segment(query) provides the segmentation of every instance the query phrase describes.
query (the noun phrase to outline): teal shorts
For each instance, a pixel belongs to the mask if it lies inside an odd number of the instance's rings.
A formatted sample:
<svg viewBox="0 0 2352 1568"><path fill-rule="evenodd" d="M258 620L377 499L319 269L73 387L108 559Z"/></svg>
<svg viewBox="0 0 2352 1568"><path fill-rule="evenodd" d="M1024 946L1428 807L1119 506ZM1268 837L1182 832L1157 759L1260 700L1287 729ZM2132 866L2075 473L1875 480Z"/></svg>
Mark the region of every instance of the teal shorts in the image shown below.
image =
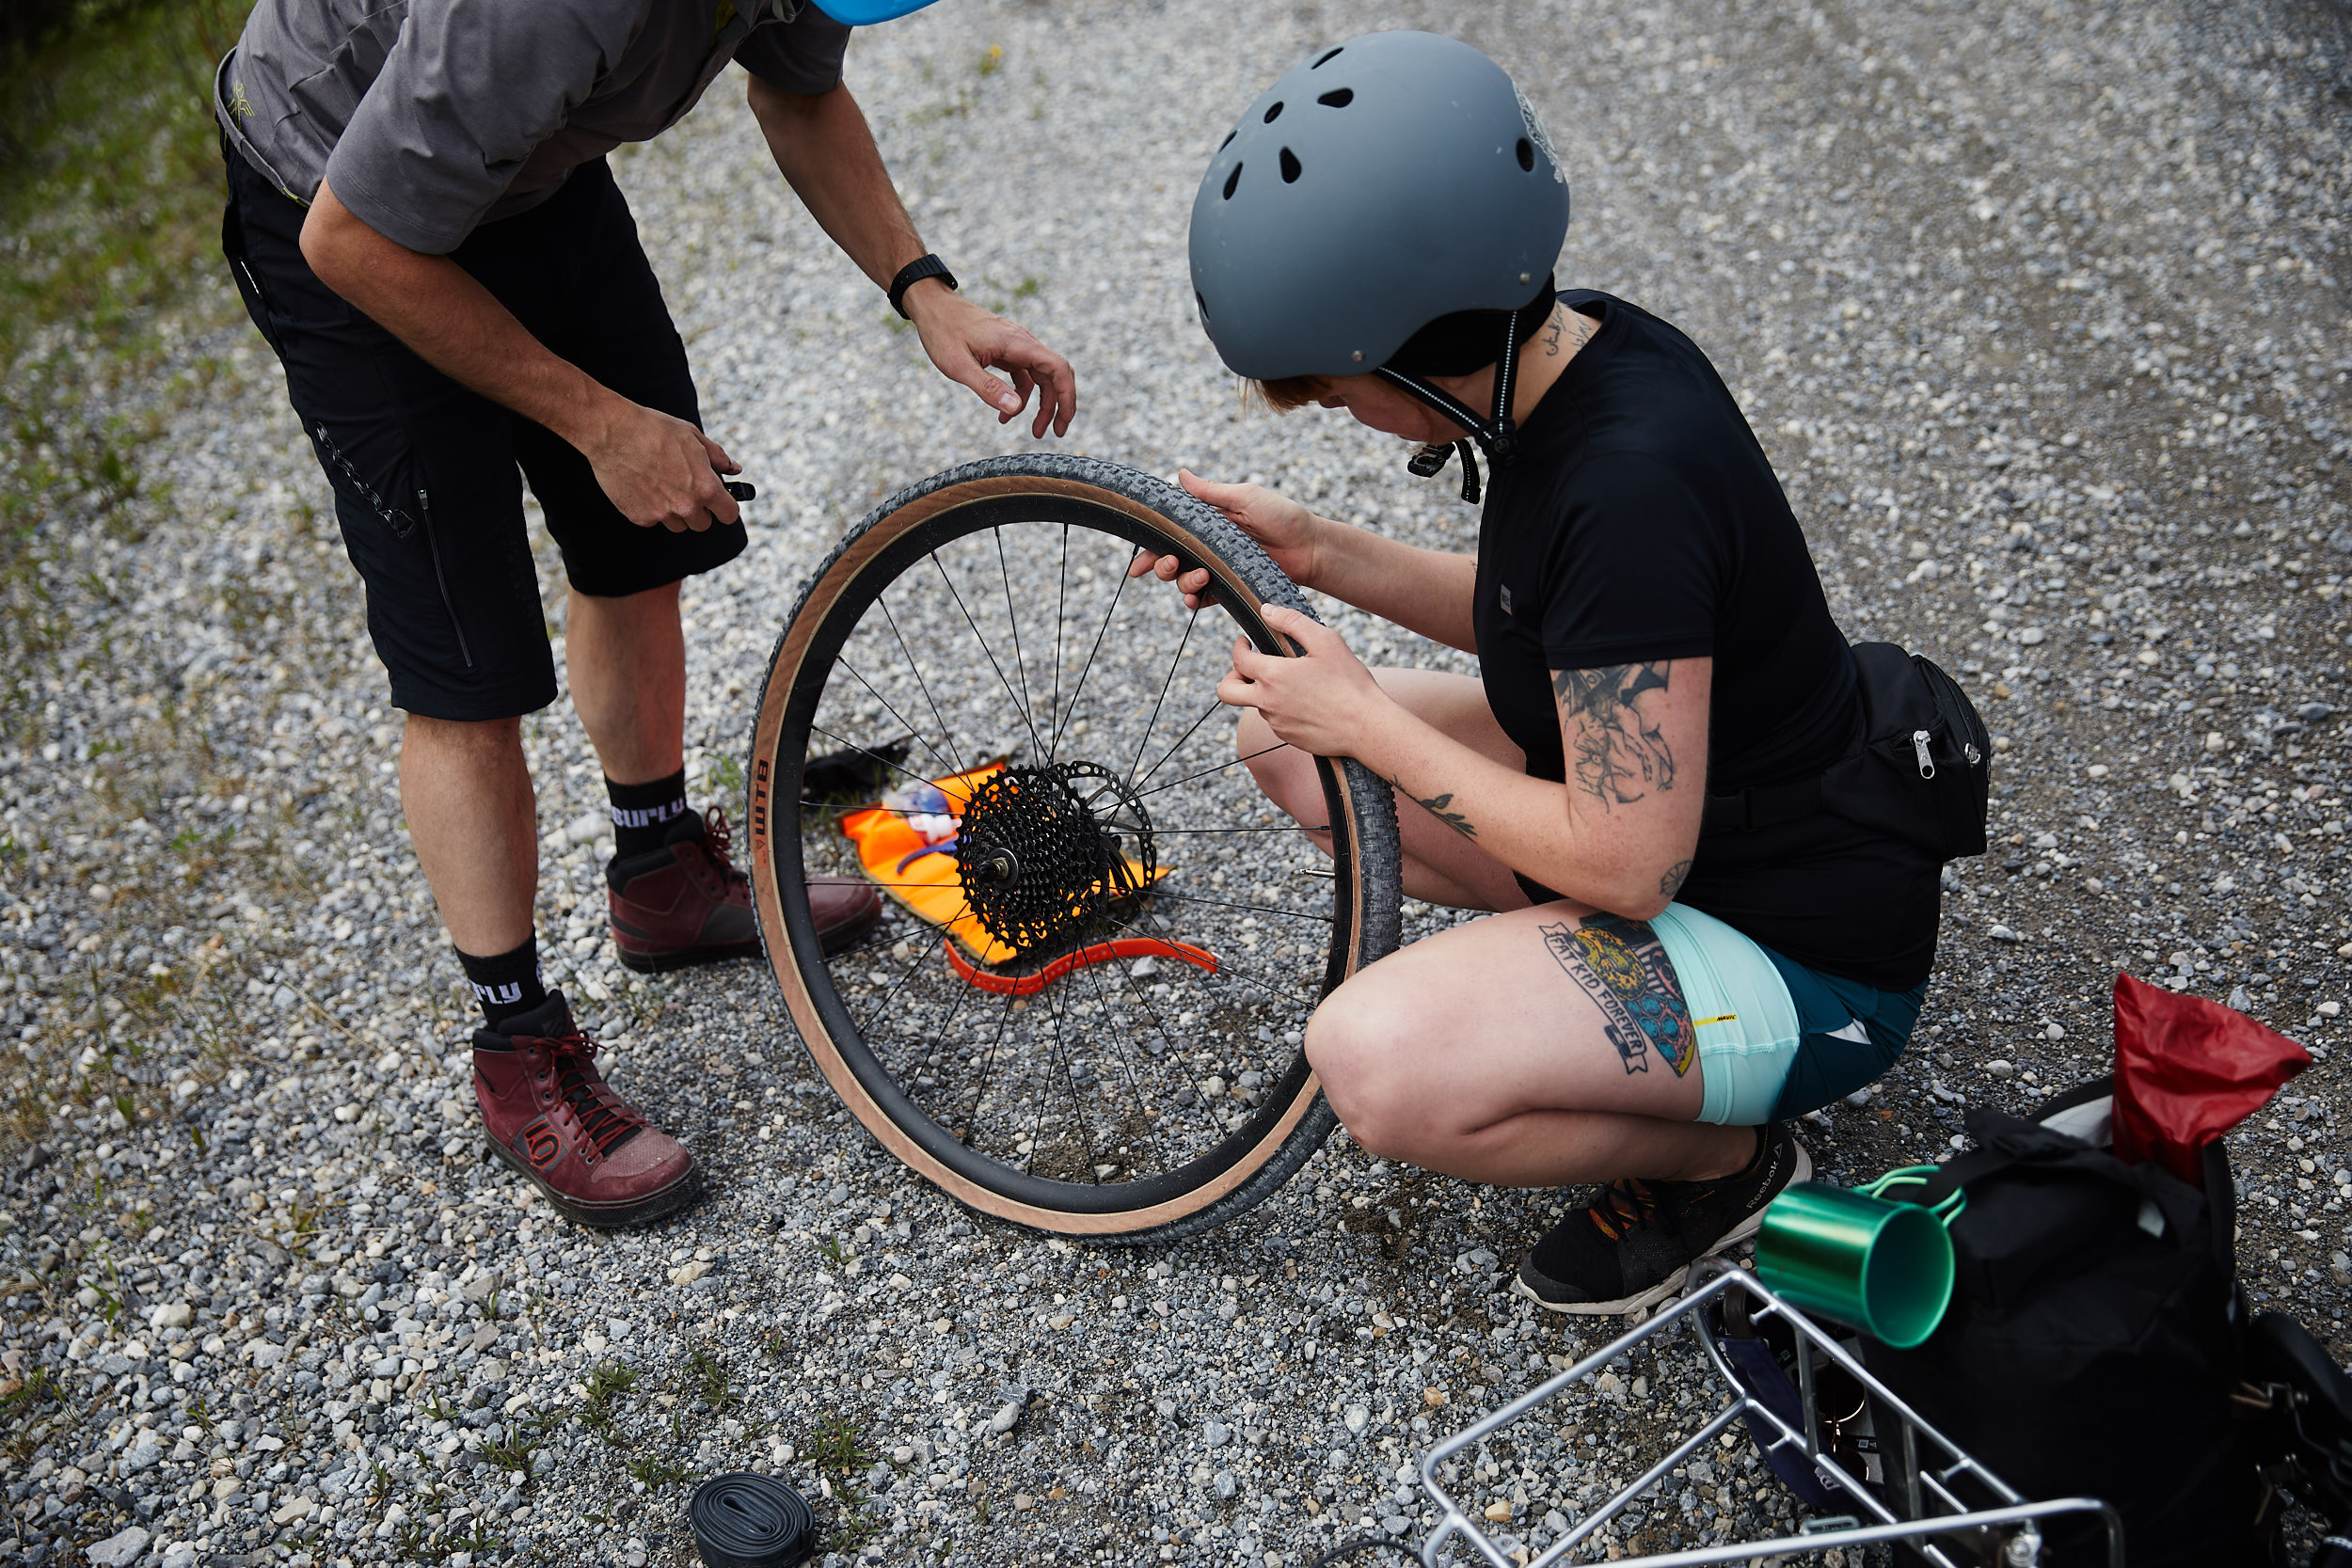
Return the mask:
<svg viewBox="0 0 2352 1568"><path fill-rule="evenodd" d="M1705 1094L1698 1119L1719 1124L1756 1125L1805 1114L1871 1083L1892 1067L1906 1047L1923 1000L1926 985L1898 992L1820 973L1772 952L1716 918L1676 903L1649 922L1672 965L1696 1033Z"/></svg>

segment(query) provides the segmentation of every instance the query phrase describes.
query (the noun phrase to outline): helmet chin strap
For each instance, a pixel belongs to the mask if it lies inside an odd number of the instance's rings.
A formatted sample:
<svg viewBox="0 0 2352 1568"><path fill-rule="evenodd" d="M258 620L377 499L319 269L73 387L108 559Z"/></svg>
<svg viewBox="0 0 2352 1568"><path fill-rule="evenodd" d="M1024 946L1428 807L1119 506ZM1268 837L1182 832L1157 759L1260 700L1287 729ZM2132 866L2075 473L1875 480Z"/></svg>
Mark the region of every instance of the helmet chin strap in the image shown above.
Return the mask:
<svg viewBox="0 0 2352 1568"><path fill-rule="evenodd" d="M1522 312L1515 309L1507 319L1503 347L1497 362L1492 412L1484 420L1464 404L1421 379L1383 365L1374 372L1470 432L1466 438L1427 445L1408 462L1408 469L1419 477L1432 477L1442 468L1448 457L1459 450L1464 470L1462 496L1466 503L1476 504L1480 498L1480 481L1471 448L1473 443L1486 453L1490 468L1498 472L1511 464L1516 455L1516 425L1511 414L1519 346L1517 325Z"/></svg>

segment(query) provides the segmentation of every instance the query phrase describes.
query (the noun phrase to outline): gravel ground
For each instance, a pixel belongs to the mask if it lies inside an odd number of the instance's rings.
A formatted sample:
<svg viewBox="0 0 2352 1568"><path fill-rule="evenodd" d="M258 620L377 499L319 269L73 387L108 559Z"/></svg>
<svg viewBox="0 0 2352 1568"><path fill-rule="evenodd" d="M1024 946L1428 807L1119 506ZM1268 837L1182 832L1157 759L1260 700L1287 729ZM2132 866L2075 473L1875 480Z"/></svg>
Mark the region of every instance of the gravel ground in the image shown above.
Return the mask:
<svg viewBox="0 0 2352 1568"><path fill-rule="evenodd" d="M714 1196L673 1225L612 1238L569 1228L481 1153L466 1086L467 1009L398 822L390 715L319 483L261 348L212 283L193 296L171 364L112 412L162 422L135 499L35 536L13 568L0 842L0 997L13 1037L0 1196L0 1387L9 1482L0 1556L29 1563L687 1562L690 1481L724 1467L773 1468L818 1495L828 1563L1302 1562L1357 1528L1417 1530L1412 1457L1606 1332L1533 1313L1496 1285L1575 1194L1489 1192L1383 1165L1337 1137L1279 1196L1222 1231L1161 1250L1085 1249L975 1221L901 1173L823 1092L757 966L643 982L615 968L601 937L601 800L594 761L562 704L528 725L548 837L542 927L551 969L613 1048L615 1081L712 1165ZM1562 146L1580 202L1563 273L1676 319L1713 354L1783 471L1847 630L1932 651L1979 694L2000 750L1994 853L1951 868L1944 955L1915 1050L1867 1097L1802 1129L1833 1179L1948 1152L1968 1103L2023 1107L2103 1068L2115 969L2231 1002L2309 1043L2318 1064L2231 1141L2246 1192L2239 1258L2257 1301L2292 1305L2344 1357L2352 1168L2340 1049L2352 948L2344 855L2346 504L2346 31L2341 8L1975 4L1507 8L958 3L863 38L851 71L912 208L976 297L1019 313L1079 365L1089 403L1069 448L1152 470L1262 477L1338 514L1426 541L1473 536L1449 485L1412 483L1390 442L1331 419L1245 416L1191 320L1181 247L1193 180L1229 117L1306 50L1373 24L1452 24L1516 69ZM989 429L779 189L732 91L619 166L702 375L711 424L763 487L749 556L691 590L693 768L713 795L732 789L753 692L794 588L845 525L901 483L1023 439ZM1705 1391L1689 1355L1642 1355L1479 1463L1465 1490L1528 1540L1620 1478ZM1678 1471L1612 1550L1767 1531L1788 1506L1737 1448ZM1336 613L1368 657L1443 665L1452 657Z"/></svg>

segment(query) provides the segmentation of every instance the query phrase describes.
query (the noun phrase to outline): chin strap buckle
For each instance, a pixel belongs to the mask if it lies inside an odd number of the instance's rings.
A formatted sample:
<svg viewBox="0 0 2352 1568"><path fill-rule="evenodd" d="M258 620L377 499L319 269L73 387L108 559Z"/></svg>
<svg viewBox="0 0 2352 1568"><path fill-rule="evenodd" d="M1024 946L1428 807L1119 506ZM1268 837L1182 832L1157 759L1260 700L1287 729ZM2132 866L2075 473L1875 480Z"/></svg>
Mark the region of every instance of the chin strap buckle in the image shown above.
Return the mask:
<svg viewBox="0 0 2352 1568"><path fill-rule="evenodd" d="M1449 443L1441 442L1425 446L1408 461L1408 471L1421 478L1435 477L1456 451L1460 454L1463 470L1461 496L1464 503L1475 505L1481 500L1481 482L1472 442L1467 438Z"/></svg>
<svg viewBox="0 0 2352 1568"><path fill-rule="evenodd" d="M1441 413L1470 433L1464 438L1426 445L1408 461L1408 470L1420 478L1436 477L1454 451L1459 451L1464 471L1462 499L1466 504L1478 504L1483 491L1473 448L1484 448L1490 469L1498 473L1516 458L1516 424L1510 414L1518 367L1519 311L1514 310L1506 323L1503 346L1497 364L1491 417L1484 420L1457 401L1419 379L1382 365L1375 373Z"/></svg>

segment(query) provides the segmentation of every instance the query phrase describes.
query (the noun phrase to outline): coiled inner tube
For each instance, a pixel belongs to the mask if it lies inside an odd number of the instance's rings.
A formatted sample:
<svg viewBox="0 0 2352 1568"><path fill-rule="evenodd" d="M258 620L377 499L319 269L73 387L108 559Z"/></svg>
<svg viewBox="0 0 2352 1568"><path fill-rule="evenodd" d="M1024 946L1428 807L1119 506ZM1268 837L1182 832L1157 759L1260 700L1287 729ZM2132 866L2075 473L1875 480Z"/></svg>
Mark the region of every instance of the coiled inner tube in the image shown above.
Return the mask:
<svg viewBox="0 0 2352 1568"><path fill-rule="evenodd" d="M812 1552L813 1517L808 1504L793 1487L771 1476L738 1471L715 1477L696 1489L689 1504L689 1516L702 1560L709 1568L788 1568L804 1560Z"/></svg>

